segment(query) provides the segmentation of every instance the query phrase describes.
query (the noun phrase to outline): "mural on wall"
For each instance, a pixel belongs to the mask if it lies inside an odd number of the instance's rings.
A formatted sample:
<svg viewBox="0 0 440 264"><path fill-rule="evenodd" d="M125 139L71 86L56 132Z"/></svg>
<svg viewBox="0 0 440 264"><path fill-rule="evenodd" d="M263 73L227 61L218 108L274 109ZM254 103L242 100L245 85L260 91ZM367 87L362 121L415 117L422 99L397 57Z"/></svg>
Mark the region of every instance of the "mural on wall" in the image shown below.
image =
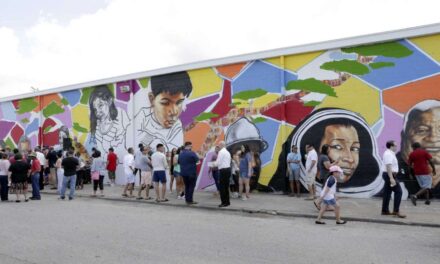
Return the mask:
<svg viewBox="0 0 440 264"><path fill-rule="evenodd" d="M136 147L140 142L155 149L158 143L164 144L168 152L191 140L194 150L201 156L197 189L215 189L209 174L208 164L218 143L223 140L233 154L244 144L248 145L260 161L258 188L262 190L285 190L286 157L291 146L297 145L304 160L305 144L312 143L318 151L323 144L330 144L330 159L341 159L340 165L350 180L338 186L342 196L369 197L380 195L383 184L381 177L382 163L381 158L387 140L393 139L400 143L399 156L402 169L399 176L403 181L405 193L412 193L418 190L417 182L410 175L406 162L412 142L419 141L431 154L440 171L440 66L439 35L428 36L376 44L284 56L146 77L0 103L0 144L23 150L39 145L48 145L60 149L73 146L86 156L93 146L105 154L111 146L121 158L129 147ZM440 176L434 177L435 195L440 196ZM117 183L123 184L124 178L117 170Z"/></svg>

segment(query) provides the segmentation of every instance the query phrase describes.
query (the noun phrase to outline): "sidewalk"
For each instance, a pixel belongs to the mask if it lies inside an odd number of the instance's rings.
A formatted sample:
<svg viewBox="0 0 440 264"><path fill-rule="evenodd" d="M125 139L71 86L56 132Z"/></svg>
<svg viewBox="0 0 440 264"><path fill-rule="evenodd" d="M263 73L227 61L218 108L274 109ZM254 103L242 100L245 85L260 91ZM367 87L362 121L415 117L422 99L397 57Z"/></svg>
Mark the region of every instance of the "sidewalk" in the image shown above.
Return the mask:
<svg viewBox="0 0 440 264"><path fill-rule="evenodd" d="M224 208L219 208L220 199L211 192L198 191L194 195L194 199L199 204L190 206L194 208L203 209L230 211L237 212L258 213L291 217L297 217L316 218L318 211L314 206L312 201L305 200L306 194L300 198L283 195L267 193L255 193L251 194L251 199L244 201L237 199L231 198L231 206ZM419 200L417 206L413 206L410 200L402 201L401 208L401 212L407 215L407 218L402 219L391 216L384 216L380 215L382 199L378 198L364 199L346 198L340 198L342 219L350 221L357 221L401 225L409 225L431 227L436 227L440 228L440 201L436 200L432 201L430 206L425 205L423 201ZM166 197L170 200L167 202L157 203L153 200L137 200L134 198L125 198L121 196L123 188L120 186L104 186L104 192L105 196L101 198L91 198L92 186L89 184L84 186L84 190L76 190L76 197L84 198L143 203L160 206L175 206L188 207L184 200L180 200L176 199L176 194L167 192ZM41 194L51 194L56 195L56 191L44 189ZM327 212L328 219L334 219L334 212ZM150 189L150 196L155 198L155 190ZM136 197L138 188L137 187L133 193ZM389 207L392 211L392 200Z"/></svg>

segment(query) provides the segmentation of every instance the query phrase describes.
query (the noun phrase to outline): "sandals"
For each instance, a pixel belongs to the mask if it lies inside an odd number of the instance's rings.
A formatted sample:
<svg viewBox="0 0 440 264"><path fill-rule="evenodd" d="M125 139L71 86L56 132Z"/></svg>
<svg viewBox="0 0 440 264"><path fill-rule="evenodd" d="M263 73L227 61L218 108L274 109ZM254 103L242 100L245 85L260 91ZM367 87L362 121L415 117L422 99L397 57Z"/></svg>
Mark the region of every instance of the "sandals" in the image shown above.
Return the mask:
<svg viewBox="0 0 440 264"><path fill-rule="evenodd" d="M336 221L336 224L340 225L345 224L348 222L344 220L340 220L342 221Z"/></svg>
<svg viewBox="0 0 440 264"><path fill-rule="evenodd" d="M326 224L326 223L322 221L317 220L316 219L315 224L319 224L322 225Z"/></svg>
<svg viewBox="0 0 440 264"><path fill-rule="evenodd" d="M20 200L16 200L15 202L20 203L21 201Z"/></svg>
<svg viewBox="0 0 440 264"><path fill-rule="evenodd" d="M169 200L165 198L166 199L161 200L161 202L168 202Z"/></svg>

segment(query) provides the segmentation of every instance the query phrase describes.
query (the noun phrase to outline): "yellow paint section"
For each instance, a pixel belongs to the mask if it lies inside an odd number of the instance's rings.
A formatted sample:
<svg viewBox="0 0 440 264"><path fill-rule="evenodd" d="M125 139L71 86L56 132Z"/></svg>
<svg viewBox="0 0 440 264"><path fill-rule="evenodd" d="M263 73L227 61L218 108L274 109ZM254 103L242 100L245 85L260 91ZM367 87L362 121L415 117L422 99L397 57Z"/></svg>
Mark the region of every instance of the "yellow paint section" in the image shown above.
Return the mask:
<svg viewBox="0 0 440 264"><path fill-rule="evenodd" d="M328 96L316 108L335 107L346 109L360 114L366 120L369 125L372 125L378 121L381 117L380 108L380 96L378 91L359 80L352 77L341 85L335 88L337 98Z"/></svg>
<svg viewBox="0 0 440 264"><path fill-rule="evenodd" d="M88 130L90 129L90 125L89 110L87 106L80 104L79 104L73 108L72 109L72 117L74 124L75 122L77 123L82 127L87 129Z"/></svg>
<svg viewBox="0 0 440 264"><path fill-rule="evenodd" d="M260 108L265 106L271 102L275 101L281 96L278 94L269 93L265 95L255 99L252 104L253 108ZM238 99L233 99L233 103L238 102L241 104L236 105L236 108L240 108L238 109L244 108L248 108L250 105L250 99L249 101Z"/></svg>
<svg viewBox="0 0 440 264"><path fill-rule="evenodd" d="M192 92L189 98L194 99L201 97L221 91L222 87L222 80L216 73L212 68L203 68L205 69L200 69L188 71L192 84L193 88Z"/></svg>
<svg viewBox="0 0 440 264"><path fill-rule="evenodd" d="M260 185L268 186L269 183L276 171L278 166L278 158L281 153L282 147L288 136L292 131L293 129L291 126L281 125L278 133L277 140L273 154L272 158L272 162L262 168L259 180Z"/></svg>
<svg viewBox="0 0 440 264"><path fill-rule="evenodd" d="M300 54L285 56L284 59L284 68L295 72L310 62L323 53L324 52L321 51L317 52L313 52ZM273 57L275 58L271 58L264 60L279 67L282 68L280 57Z"/></svg>
<svg viewBox="0 0 440 264"><path fill-rule="evenodd" d="M440 62L440 34L436 34L438 35L435 35L420 37L410 39L410 41L417 45L420 48L433 58L438 62Z"/></svg>

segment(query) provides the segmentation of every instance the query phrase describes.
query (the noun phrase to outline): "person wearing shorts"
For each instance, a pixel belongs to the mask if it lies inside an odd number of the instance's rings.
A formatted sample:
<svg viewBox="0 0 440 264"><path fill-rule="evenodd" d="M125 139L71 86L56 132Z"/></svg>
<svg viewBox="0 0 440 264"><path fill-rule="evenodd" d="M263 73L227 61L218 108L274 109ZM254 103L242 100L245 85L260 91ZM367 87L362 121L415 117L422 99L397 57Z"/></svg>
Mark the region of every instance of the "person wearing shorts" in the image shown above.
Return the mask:
<svg viewBox="0 0 440 264"><path fill-rule="evenodd" d="M250 179L252 175L252 154L251 154L249 146L245 144L241 146L241 152L239 160L239 168L240 172L239 183L239 194L242 200L246 200L250 198ZM245 196L243 196L243 184L245 187Z"/></svg>
<svg viewBox="0 0 440 264"><path fill-rule="evenodd" d="M167 159L164 153L164 145L159 143L156 147L156 152L152 155L151 160L152 165L153 169L153 180L154 186L156 193L156 202L165 202L170 201L165 198L166 188L166 181L167 183L166 175L166 171L168 168L168 164ZM159 189L159 182L161 185L161 189Z"/></svg>
<svg viewBox="0 0 440 264"><path fill-rule="evenodd" d="M141 185L139 190L137 199L139 200L143 199L142 195L142 191L145 189L146 193L145 200L150 200L149 194L149 190L152 183L152 175L151 170L152 166L148 153L151 149L148 147L143 147L142 152L142 157L140 158L139 165L138 164L140 171L141 169Z"/></svg>
<svg viewBox="0 0 440 264"><path fill-rule="evenodd" d="M134 150L130 147L128 150L128 155L127 153L124 157L124 171L126 178L126 185L123 191L122 197L133 197L132 195L134 187L135 180L134 169L135 171L134 164L134 154L133 156ZM127 191L129 191L129 195L127 195Z"/></svg>
<svg viewBox="0 0 440 264"><path fill-rule="evenodd" d="M308 144L306 144L306 148L307 154L305 170L306 170L306 181L308 186L309 196L308 200L313 200L315 196L315 181L317 170L317 162L318 158L317 153L312 145Z"/></svg>
<svg viewBox="0 0 440 264"><path fill-rule="evenodd" d="M291 192L290 196L294 196L296 192L297 197L300 197L300 182L299 184L300 176L300 167L301 157L299 153L298 154L298 149L295 145L291 147L292 151L288 154L287 158L288 170L289 181L291 190Z"/></svg>
<svg viewBox="0 0 440 264"><path fill-rule="evenodd" d="M117 167L118 159L117 155L114 153L114 149L112 147L110 148L109 149L109 153L107 156L107 166L106 168L108 172L108 178L109 176L111 186L114 186L115 182L116 174L115 172Z"/></svg>

